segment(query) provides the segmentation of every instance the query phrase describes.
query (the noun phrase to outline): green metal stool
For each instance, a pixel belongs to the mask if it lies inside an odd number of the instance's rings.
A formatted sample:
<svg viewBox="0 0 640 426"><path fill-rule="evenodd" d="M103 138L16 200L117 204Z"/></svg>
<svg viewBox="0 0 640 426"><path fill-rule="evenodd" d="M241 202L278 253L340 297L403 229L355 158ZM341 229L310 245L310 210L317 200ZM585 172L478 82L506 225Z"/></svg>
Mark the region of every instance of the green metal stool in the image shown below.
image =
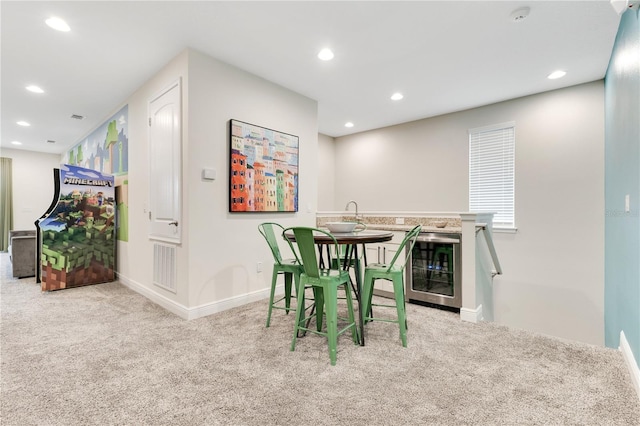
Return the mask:
<svg viewBox="0 0 640 426"><path fill-rule="evenodd" d="M400 336L403 347L407 347L406 332L407 328L404 289L404 281L403 277L406 264L421 229L421 225L417 225L410 231L406 235L392 260L389 264L371 264L366 266L364 276L363 293L362 297L363 305L364 319L365 323L372 321L378 321L395 323L399 323ZM383 304L372 304L372 298L375 282L378 278L392 281L394 289L395 305ZM378 317L373 317L371 309L372 306L387 308L396 308L397 318L393 319ZM408 244L405 260L402 265L395 265L400 254Z"/></svg>
<svg viewBox="0 0 640 426"><path fill-rule="evenodd" d="M292 280L295 279L295 289L296 293L300 275L303 271L302 265L295 259L282 259L278 244L275 229L280 236L284 228L280 225L276 223L266 222L258 226L259 231L268 243L274 258L273 270L267 321L266 322L266 327L270 327L272 309L284 309L288 315L290 310L296 310L290 307ZM277 300L274 300L278 277L281 273L285 279L284 289L285 291L284 296ZM284 301L284 306L282 306L282 301Z"/></svg>
<svg viewBox="0 0 640 426"><path fill-rule="evenodd" d="M296 318L294 333L291 345L291 351L294 351L299 331L306 331L327 337L331 365L335 365L337 357L337 337L350 329L354 345L359 342L354 312L349 273L341 269L320 269L316 252L314 233L323 234L330 237L332 242L327 245L334 247L327 251L330 253L339 253L337 240L329 233L319 229L304 227L293 227L285 230L293 232L298 250L297 253L290 240L292 250L305 269L298 282ZM315 296L316 318L316 329L309 328L306 324L311 317L306 317L304 294L306 286L313 287ZM338 298L337 291L340 287L344 288L348 318L338 317ZM323 311L326 318L326 332L321 331ZM338 330L338 321L347 324L342 328ZM327 266L332 266L332 259L328 259Z"/></svg>

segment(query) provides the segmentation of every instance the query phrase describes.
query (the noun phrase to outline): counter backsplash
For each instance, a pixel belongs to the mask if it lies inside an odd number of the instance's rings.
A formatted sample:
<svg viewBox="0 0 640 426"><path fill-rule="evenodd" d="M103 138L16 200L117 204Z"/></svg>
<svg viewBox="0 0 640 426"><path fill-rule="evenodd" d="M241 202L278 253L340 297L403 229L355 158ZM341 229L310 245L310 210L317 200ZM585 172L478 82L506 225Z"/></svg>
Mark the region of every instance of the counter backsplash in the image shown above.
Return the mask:
<svg viewBox="0 0 640 426"><path fill-rule="evenodd" d="M369 216L365 214L359 215L357 221L354 215L346 216L317 214L316 219L316 226L320 227L324 227L327 222L343 221L352 222L356 221L366 224L369 229L382 229L403 231L408 230L419 224L423 226L423 230L437 232L461 232L461 221L460 217L417 216ZM445 227L437 227L436 224L440 225L446 223ZM398 223L399 221L404 223Z"/></svg>

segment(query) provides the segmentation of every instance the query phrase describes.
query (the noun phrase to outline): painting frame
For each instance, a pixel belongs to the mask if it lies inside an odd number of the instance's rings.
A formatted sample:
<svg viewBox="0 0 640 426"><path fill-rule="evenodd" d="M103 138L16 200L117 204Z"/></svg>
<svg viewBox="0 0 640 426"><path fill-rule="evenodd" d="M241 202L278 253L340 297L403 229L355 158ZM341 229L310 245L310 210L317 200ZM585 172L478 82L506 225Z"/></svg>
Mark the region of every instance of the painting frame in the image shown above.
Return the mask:
<svg viewBox="0 0 640 426"><path fill-rule="evenodd" d="M229 213L294 213L298 211L299 187L299 136L235 119L230 119L229 124Z"/></svg>

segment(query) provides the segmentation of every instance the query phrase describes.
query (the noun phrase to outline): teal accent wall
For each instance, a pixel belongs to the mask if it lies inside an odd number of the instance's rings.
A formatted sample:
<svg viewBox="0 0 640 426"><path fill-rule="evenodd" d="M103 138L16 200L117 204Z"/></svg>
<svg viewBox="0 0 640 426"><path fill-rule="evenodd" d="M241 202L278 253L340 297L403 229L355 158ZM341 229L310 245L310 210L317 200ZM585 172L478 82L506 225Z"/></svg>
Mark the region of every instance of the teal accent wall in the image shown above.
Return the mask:
<svg viewBox="0 0 640 426"><path fill-rule="evenodd" d="M640 30L639 13L637 8L623 13L605 79L605 265L605 345L617 349L620 341L620 332L623 331L632 351L636 361L640 366ZM630 200L630 212L625 212L625 197L628 193Z"/></svg>

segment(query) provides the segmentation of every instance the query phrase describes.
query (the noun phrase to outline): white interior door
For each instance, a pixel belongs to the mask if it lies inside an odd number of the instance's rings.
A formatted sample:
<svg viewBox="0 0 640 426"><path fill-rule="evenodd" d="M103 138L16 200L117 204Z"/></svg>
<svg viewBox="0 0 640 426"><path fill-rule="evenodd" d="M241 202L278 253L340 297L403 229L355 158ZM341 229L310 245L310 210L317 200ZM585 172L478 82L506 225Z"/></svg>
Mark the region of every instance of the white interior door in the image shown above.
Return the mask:
<svg viewBox="0 0 640 426"><path fill-rule="evenodd" d="M176 243L180 243L181 231L181 82L178 80L149 102L148 110L149 115L150 203L149 219L150 223L149 238Z"/></svg>

